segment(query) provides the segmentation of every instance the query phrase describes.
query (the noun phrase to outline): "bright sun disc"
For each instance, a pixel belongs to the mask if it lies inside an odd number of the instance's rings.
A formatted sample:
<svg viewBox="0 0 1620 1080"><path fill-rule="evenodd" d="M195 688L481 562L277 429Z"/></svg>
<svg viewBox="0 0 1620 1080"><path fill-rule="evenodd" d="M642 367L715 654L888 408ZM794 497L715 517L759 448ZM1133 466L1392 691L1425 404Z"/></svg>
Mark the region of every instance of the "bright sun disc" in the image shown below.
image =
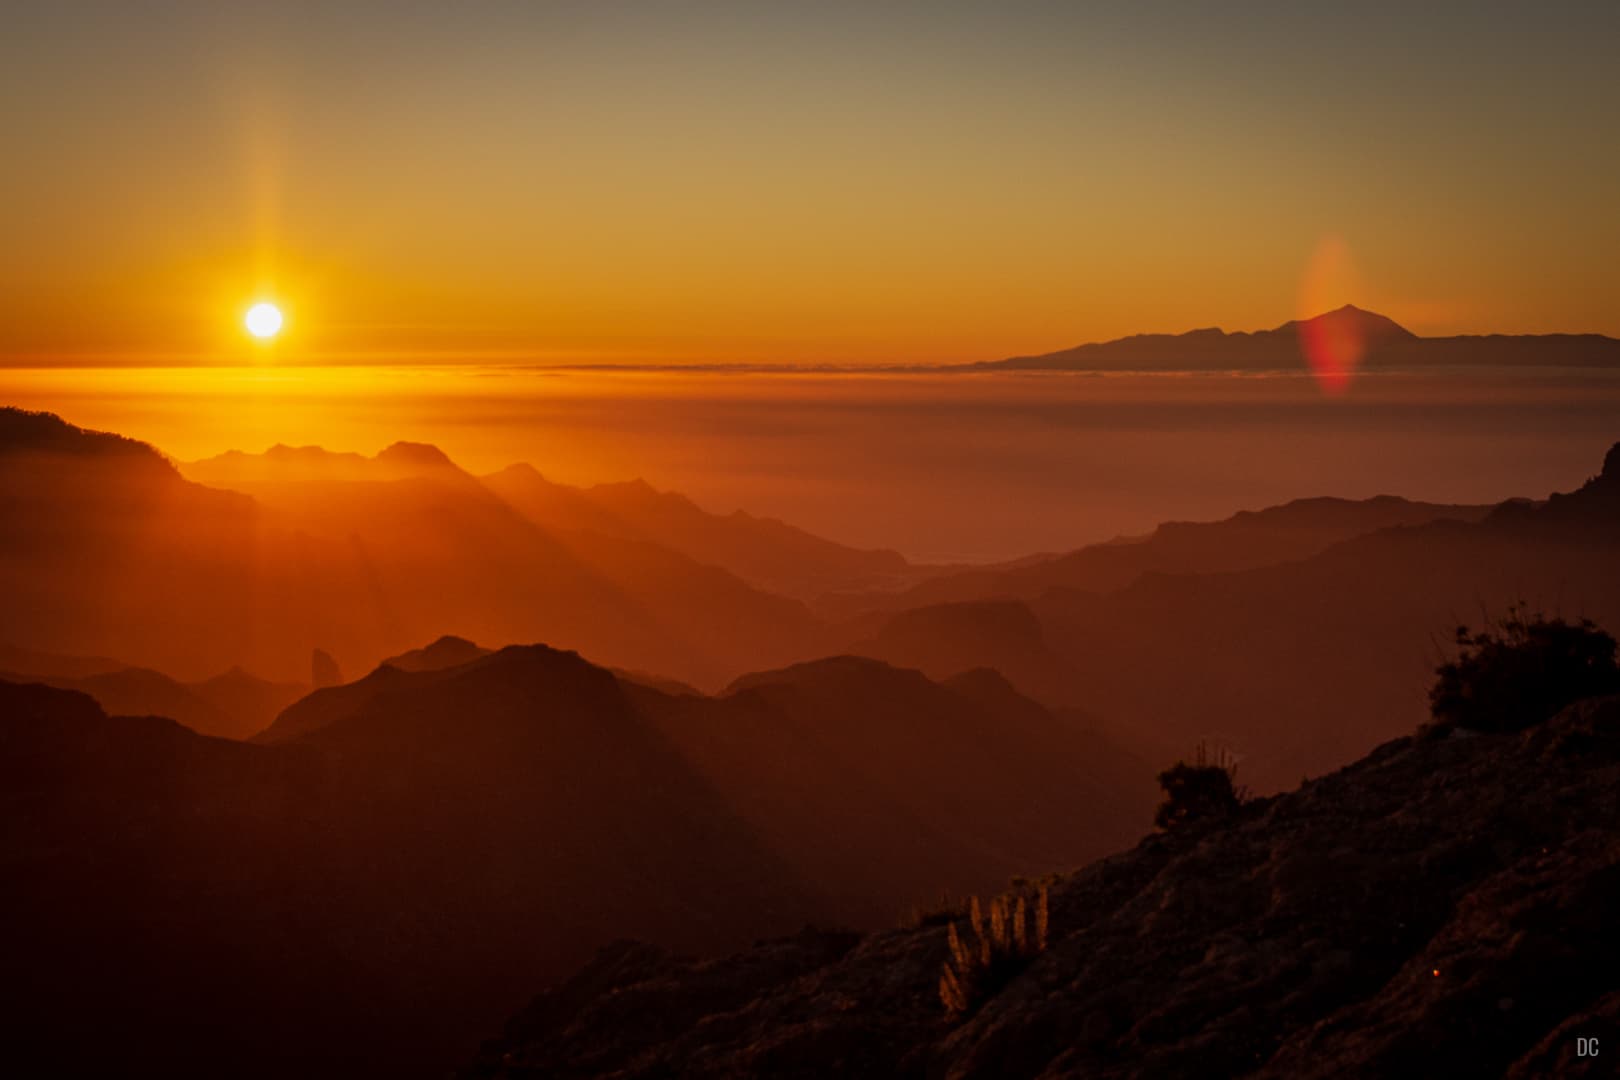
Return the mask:
<svg viewBox="0 0 1620 1080"><path fill-rule="evenodd" d="M245 317L245 324L248 331L254 336L261 339L269 339L279 332L283 324L283 315L275 305L267 302L259 302L247 310Z"/></svg>

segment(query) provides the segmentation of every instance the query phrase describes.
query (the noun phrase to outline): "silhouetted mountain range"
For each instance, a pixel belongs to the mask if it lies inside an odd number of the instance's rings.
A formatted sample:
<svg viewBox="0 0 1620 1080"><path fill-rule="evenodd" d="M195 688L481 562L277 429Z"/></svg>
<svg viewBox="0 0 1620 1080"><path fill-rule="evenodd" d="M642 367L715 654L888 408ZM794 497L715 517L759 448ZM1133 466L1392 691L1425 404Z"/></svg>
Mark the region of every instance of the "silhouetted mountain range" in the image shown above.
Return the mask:
<svg viewBox="0 0 1620 1080"><path fill-rule="evenodd" d="M306 695L312 689L309 685L297 682L274 682L260 678L237 666L211 679L189 684L189 690L233 720L234 731L211 731L195 727L198 733L243 738L263 730L286 707ZM132 711L109 704L98 696L97 700L110 712L127 713ZM158 710L157 715L169 715Z"/></svg>
<svg viewBox="0 0 1620 1080"><path fill-rule="evenodd" d="M480 483L541 528L553 533L649 545L709 566L723 568L757 588L809 601L829 590L896 586L916 579L918 573L896 552L855 549L829 541L773 519L756 517L741 511L726 516L708 513L680 494L658 491L641 480L576 488L548 480L529 464L519 464L478 479ZM307 495L314 487L450 476L460 471L436 446L398 442L371 458L358 454L329 452L318 447L273 447L261 455L235 451L181 466L187 477L209 485L257 495L269 502L290 502L289 495Z"/></svg>
<svg viewBox="0 0 1620 1080"><path fill-rule="evenodd" d="M1620 952L1610 921L1620 898L1620 841L1603 824L1620 817L1620 698L1584 702L1527 734L1401 738L1338 773L1246 808L1238 821L1146 838L1132 850L1052 882L1049 946L969 1016L948 1018L939 995L940 972L950 955L944 922L863 936L809 931L720 960L682 958L645 945L619 942L515 1016L464 1075L483 1078L688 1077L1076 1077L1607 1076L1601 1057L1578 1058L1576 1036L1610 1031L1620 1009L1611 972Z"/></svg>
<svg viewBox="0 0 1620 1080"><path fill-rule="evenodd" d="M249 493L291 528L335 543L347 538L363 550L367 573L388 614L419 640L439 626L455 624L485 639L508 640L539 636L565 639L607 662L662 672L712 686L745 668L816 651L819 627L803 605L749 584L711 559L699 561L656 535L665 518L674 537L706 521L712 533L725 534L740 526L704 513L678 497L658 495L640 484L625 487L643 494L651 509L634 516L642 496L624 500L615 489L561 489L521 467L481 481L455 467L438 449L418 444L397 444L371 459L304 448L290 454L228 455L186 467L192 474Z"/></svg>
<svg viewBox="0 0 1620 1080"><path fill-rule="evenodd" d="M482 478L484 483L532 519L545 526L616 538L656 543L695 560L727 569L756 587L809 602L830 591L879 587L895 588L927 574L893 551L856 549L829 541L774 519L757 517L741 511L724 516L707 513L680 494L658 491L641 481L576 488L548 481L529 465L517 465Z"/></svg>
<svg viewBox="0 0 1620 1080"><path fill-rule="evenodd" d="M455 468L453 462L436 447L421 443L396 442L372 457L350 452L333 452L318 446L289 447L278 443L259 455L234 449L208 459L185 464L182 469L189 478L213 487L242 490L265 484L308 483L336 483L402 480Z"/></svg>
<svg viewBox="0 0 1620 1080"><path fill-rule="evenodd" d="M218 491L185 479L151 447L74 428L54 418L8 410L0 414L0 591L0 634L42 651L114 655L185 679L241 665L283 678L304 678L312 645L361 670L452 625L487 640L562 639L606 662L714 686L743 671L820 652L820 623L798 602L759 590L728 572L656 543L538 525L430 447L402 443L371 459L306 450L231 458L247 493ZM281 479L284 457L296 479Z"/></svg>
<svg viewBox="0 0 1620 1080"><path fill-rule="evenodd" d="M1283 371L1303 369L1302 334L1357 342L1365 351L1359 362L1364 367L1402 370L1470 366L1620 368L1620 340L1594 334L1474 335L1425 338L1413 334L1384 316L1348 305L1309 319L1291 321L1269 330L1229 333L1216 328L1199 329L1180 334L1141 334L1105 342L1086 344L1053 353L978 363L970 367L984 369L1105 371Z"/></svg>
<svg viewBox="0 0 1620 1080"><path fill-rule="evenodd" d="M213 678L185 685L159 672L133 667L105 657L74 657L0 645L0 679L13 682L30 682L87 693L108 712L123 715L164 716L201 734L242 739L263 730L281 710L304 695L309 687L298 683L272 683L235 668Z"/></svg>
<svg viewBox="0 0 1620 1080"><path fill-rule="evenodd" d="M36 682L63 689L77 690L89 695L105 708L123 715L165 716L196 732L240 739L254 732L251 722L239 724L225 712L187 687L158 672L139 668L126 668L112 672L75 678L32 676L26 673L0 671L0 680Z"/></svg>
<svg viewBox="0 0 1620 1080"><path fill-rule="evenodd" d="M108 717L85 695L0 683L0 800L13 830L4 848L18 883L3 900L11 973L31 987L17 1060L42 1061L71 1044L79 1062L211 1076L227 1052L238 1074L424 1073L468 1050L480 1025L519 1002L535 972L561 973L627 932L682 948L723 949L815 919L883 926L903 907L941 892L989 888L1016 870L1060 867L1117 847L1143 828L1152 804L1149 768L983 674L944 686L870 660L838 659L750 677L721 698L671 694L623 680L572 655L536 646L506 648L449 668L383 666L356 683L317 691L284 712L256 746L202 738L167 720ZM142 991L156 965L165 972L160 992Z"/></svg>
<svg viewBox="0 0 1620 1080"><path fill-rule="evenodd" d="M744 515L722 517L640 484L569 489L523 467L476 479L431 445L400 443L373 457L284 448L187 467L240 490L220 491L187 478L152 448L36 414L0 409L0 639L0 741L4 954L28 997L9 1017L25 1072L51 1072L69 1046L77 1068L190 1075L433 1075L536 988L622 935L711 955L812 921L874 929L943 891L993 893L1010 877L1065 869L1133 842L1151 819L1155 769L1206 740L1240 758L1245 781L1266 792L1333 769L1419 721L1441 636L1519 600L1620 625L1620 446L1580 490L1492 507L1319 498L971 572L917 567ZM1609 858L1558 828L1615 809L1544 746L1483 739L1408 744L1271 804L1207 847L1155 841L1059 885L1053 919L1065 938L1040 985L1050 1010L1026 987L952 1036L913 991L938 960L939 931L871 939L814 931L727 962L678 962L653 949L621 946L518 1020L484 1071L533 1066L538 1075L830 1072L989 1075L1006 1064L1048 1067L1056 1032L1088 1072L1109 1056L1172 1074L1206 1050L1222 1063L1366 1062L1375 1071L1415 1060L1381 1029L1379 990L1437 938L1383 939L1391 920L1433 935L1458 911L1497 902L1509 871L1583 910ZM1567 781L1575 808L1538 833L1501 803L1458 803L1454 790L1505 790L1496 771L1545 765L1524 796L1540 807ZM1356 882L1418 881L1410 908L1380 906L1319 862L1341 829ZM1316 873L1368 913L1341 941L1312 919ZM1417 807L1457 809L1473 832L1397 827L1393 788L1417 783ZM1262 1038L1212 1004L1240 985L1268 1017ZM623 1017L654 1002L671 1024L716 1018L678 1040L662 1018L630 1031ZM1565 861L1544 879L1519 864L1543 840ZM1557 730L1603 745L1613 732L1575 719ZM1208 1045L1179 1037L1189 1016L1213 1023ZM1327 969L1278 984L1296 953ZM480 646L544 636L574 649ZM1514 1034L1519 1054L1562 1003ZM1145 940L1142 972L1126 971L1127 938ZM881 984L898 994L887 1011L864 1006ZM1218 938L1188 943L1180 919ZM1169 992L1174 970L1202 972Z"/></svg>
<svg viewBox="0 0 1620 1080"><path fill-rule="evenodd" d="M839 652L867 655L943 679L987 665L1051 708L1079 713L1116 742L1157 758L1208 738L1247 756L1250 781L1269 789L1342 763L1421 716L1426 675L1449 628L1520 601L1605 617L1620 610L1620 586L1607 570L1620 532L1604 498L1615 465L1581 493L1491 509L1397 500L1308 499L1212 523L1168 523L1150 535L997 567L946 573L898 592L840 591L820 608L861 614L830 625L801 605L645 536L665 527L687 547L753 551L759 575L805 558L798 586L892 571L890 557L832 546L784 526L707 515L683 500L633 484L581 490L551 484L524 467L478 481L429 446L402 444L372 459L311 449L221 457L207 467L252 493L220 492L187 481L149 447L12 410L0 433L0 495L19 510L3 517L0 634L60 654L128 656L134 665L169 673L246 666L304 677L311 645L320 644L360 671L412 645L452 627L479 641L555 638L646 684L713 689L741 672ZM173 713L204 729L239 734L259 728L271 709L234 710L231 727L177 703L108 697L116 711Z"/></svg>
<svg viewBox="0 0 1620 1080"><path fill-rule="evenodd" d="M1256 511L1244 511L1216 522L1168 522L1144 537L1124 538L1059 555L1027 557L1009 564L944 573L902 592L848 595L824 602L823 607L851 614L864 611L893 611L939 603L999 599L1036 600L1052 589L1105 592L1123 588L1147 573L1213 573L1246 570L1312 556L1336 543L1385 528L1418 525L1442 519L1478 522L1494 507L1423 503L1386 495L1360 501L1316 496Z"/></svg>
<svg viewBox="0 0 1620 1080"><path fill-rule="evenodd" d="M1122 587L1094 590L1053 587L1028 600L980 601L910 609L873 628L868 620L850 627L853 648L945 678L964 667L967 652L992 659L1018 687L1054 705L1078 705L1131 745L1173 753L1204 739L1230 747L1245 759L1248 781L1269 791L1332 768L1417 723L1425 713L1430 673L1454 627L1501 615L1517 603L1620 624L1620 498L1620 454L1611 449L1600 473L1577 491L1536 503L1513 501L1482 515L1477 508L1438 508L1438 518L1354 535L1305 557L1228 572L1144 572ZM1213 557L1248 528L1235 521L1202 530ZM1086 550L1071 563L1086 572L1108 563ZM1409 505L1387 507L1422 521L1427 509Z"/></svg>
<svg viewBox="0 0 1620 1080"><path fill-rule="evenodd" d="M431 671L460 666L489 655L490 651L469 640L452 635L445 635L424 647L386 658L381 665L409 672Z"/></svg>

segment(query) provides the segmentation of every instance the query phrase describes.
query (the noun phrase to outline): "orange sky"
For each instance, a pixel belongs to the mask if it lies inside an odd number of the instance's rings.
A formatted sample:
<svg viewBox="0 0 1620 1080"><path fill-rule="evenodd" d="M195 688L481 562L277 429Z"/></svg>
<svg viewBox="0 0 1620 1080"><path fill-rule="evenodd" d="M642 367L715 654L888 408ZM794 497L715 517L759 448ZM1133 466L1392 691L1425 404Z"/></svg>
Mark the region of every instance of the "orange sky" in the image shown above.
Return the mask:
<svg viewBox="0 0 1620 1080"><path fill-rule="evenodd" d="M1339 277L1309 285L1323 308L1354 300L1424 332L1620 331L1619 216L1620 144L1609 136L1620 100L1609 54L1620 36L1616 5L1402 10L1375 5L1336 15L1255 6L1241 19L1185 4L1099 16L1062 5L694 5L245 5L52 5L10 16L0 51L0 206L0 364L533 358L558 361L945 362L1039 352L1144 330L1255 329L1293 318L1324 245L1344 253ZM252 346L240 329L242 310L263 296L287 309L288 332L271 348Z"/></svg>

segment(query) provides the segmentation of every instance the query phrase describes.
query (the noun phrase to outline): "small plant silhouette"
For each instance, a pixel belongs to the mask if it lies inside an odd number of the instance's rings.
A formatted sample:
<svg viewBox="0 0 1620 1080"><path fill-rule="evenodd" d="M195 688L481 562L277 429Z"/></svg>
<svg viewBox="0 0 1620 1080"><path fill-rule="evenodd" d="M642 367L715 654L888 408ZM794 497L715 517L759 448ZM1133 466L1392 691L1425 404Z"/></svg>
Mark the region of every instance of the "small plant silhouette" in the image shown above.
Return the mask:
<svg viewBox="0 0 1620 1080"><path fill-rule="evenodd" d="M1482 732L1512 732L1542 723L1571 703L1592 696L1620 692L1620 668L1616 662L1617 640L1585 618L1573 623L1515 606L1504 617L1476 633L1461 625L1455 631L1456 657L1438 666L1430 697L1431 713L1435 721Z"/></svg>
<svg viewBox="0 0 1620 1080"><path fill-rule="evenodd" d="M966 902L953 896L947 891L942 891L934 902L914 904L902 913L901 926L908 929L919 929L948 924L961 917L967 910Z"/></svg>
<svg viewBox="0 0 1620 1080"><path fill-rule="evenodd" d="M977 897L971 899L968 911L968 930L965 936L954 921L947 932L951 956L944 966L938 992L950 1018L965 1017L999 990L1047 947L1049 918L1049 888L1042 884L1033 899L1021 891L990 900L988 918Z"/></svg>
<svg viewBox="0 0 1620 1080"><path fill-rule="evenodd" d="M1236 784L1237 763L1223 747L1212 756L1203 742L1196 747L1192 763L1181 761L1158 775L1158 781L1166 796L1155 814L1155 824L1162 829L1173 829L1196 823L1221 820L1236 814L1247 796L1247 790Z"/></svg>

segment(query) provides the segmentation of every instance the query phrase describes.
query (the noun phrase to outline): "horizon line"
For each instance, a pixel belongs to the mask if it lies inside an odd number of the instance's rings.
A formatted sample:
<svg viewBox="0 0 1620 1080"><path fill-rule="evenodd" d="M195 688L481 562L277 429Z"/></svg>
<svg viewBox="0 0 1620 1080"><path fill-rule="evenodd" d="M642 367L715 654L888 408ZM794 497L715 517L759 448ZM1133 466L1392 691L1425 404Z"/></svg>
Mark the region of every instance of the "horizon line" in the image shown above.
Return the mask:
<svg viewBox="0 0 1620 1080"><path fill-rule="evenodd" d="M0 370L141 369L263 369L267 371L327 367L480 367L519 370L726 373L830 373L839 374L968 373L1071 352L1150 338L1174 339L1197 334L1217 334L1224 338L1275 334L1347 311L1384 320L1419 342L1521 339L1590 339L1620 343L1620 339L1598 331L1550 331L1523 333L1495 331L1431 335L1417 334L1379 312L1348 303L1336 309L1258 329L1229 331L1219 326L1200 326L1178 331L1144 331L1035 352L1005 354L989 359L945 361L905 360L883 361L806 361L675 359L544 360L544 355L565 352L554 348L411 350L367 350L316 352L276 359L200 352L110 352L102 350L53 353L0 353ZM1290 372L1292 368L1236 368L1231 373ZM1143 374L1176 373L1170 369L1157 368L1137 372ZM1130 374L1128 369L1114 368L1097 374ZM1219 374L1221 370L1199 368L1188 372ZM1073 369L1070 373L1087 374L1086 369Z"/></svg>

